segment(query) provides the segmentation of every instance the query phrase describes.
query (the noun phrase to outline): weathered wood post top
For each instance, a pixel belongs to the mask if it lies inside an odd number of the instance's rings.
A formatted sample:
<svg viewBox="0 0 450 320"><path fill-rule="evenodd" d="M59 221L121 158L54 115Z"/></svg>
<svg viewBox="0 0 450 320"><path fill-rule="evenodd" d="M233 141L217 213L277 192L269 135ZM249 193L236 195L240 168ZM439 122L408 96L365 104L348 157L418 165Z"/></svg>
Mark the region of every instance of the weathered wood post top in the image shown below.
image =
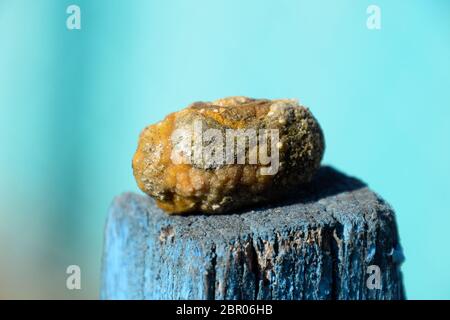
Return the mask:
<svg viewBox="0 0 450 320"><path fill-rule="evenodd" d="M203 215L169 216L156 206L154 200L147 196L128 193L118 196L114 201L109 211L105 232L102 271L101 298L106 299L404 299L404 295L400 265L403 259L394 213L391 207L359 180L347 176L330 167L322 167L308 186L296 192L288 200L256 209L224 215Z"/></svg>

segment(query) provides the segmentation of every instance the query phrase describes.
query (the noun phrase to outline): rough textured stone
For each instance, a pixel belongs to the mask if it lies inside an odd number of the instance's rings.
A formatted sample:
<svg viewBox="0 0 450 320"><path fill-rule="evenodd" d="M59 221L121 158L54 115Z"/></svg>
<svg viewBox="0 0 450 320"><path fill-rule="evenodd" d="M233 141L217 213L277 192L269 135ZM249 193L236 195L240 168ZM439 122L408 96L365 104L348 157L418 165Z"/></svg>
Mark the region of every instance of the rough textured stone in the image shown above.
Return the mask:
<svg viewBox="0 0 450 320"><path fill-rule="evenodd" d="M203 212L208 213L224 213L258 203L266 202L285 195L287 190L308 182L319 167L324 150L324 140L321 128L308 109L301 106L294 100L280 100L252 99L244 97L230 97L211 102L197 102L178 112L170 114L162 121L145 129L140 136L138 147L133 160L133 170L139 188L156 199L159 206L169 213ZM195 134L197 127L201 127L202 138ZM271 163L264 162L264 155L271 157ZM239 136L242 140L231 138L230 132ZM215 129L218 134L207 136L213 132L209 129ZM277 137L270 135L272 130L276 131ZM237 146L242 141L241 153ZM255 138L251 141L246 134ZM227 147L231 148L232 153L227 151Z"/></svg>
<svg viewBox="0 0 450 320"><path fill-rule="evenodd" d="M403 299L404 295L400 267L403 258L393 210L389 205L358 180L346 176L329 167L322 167L307 188L301 188L294 197L277 204L238 214L222 215L207 215L169 216L156 206L154 200L148 197L129 193L117 197L111 206L106 224L102 274L101 298L106 299ZM367 269L371 264L379 266L381 273L381 290L366 287Z"/></svg>

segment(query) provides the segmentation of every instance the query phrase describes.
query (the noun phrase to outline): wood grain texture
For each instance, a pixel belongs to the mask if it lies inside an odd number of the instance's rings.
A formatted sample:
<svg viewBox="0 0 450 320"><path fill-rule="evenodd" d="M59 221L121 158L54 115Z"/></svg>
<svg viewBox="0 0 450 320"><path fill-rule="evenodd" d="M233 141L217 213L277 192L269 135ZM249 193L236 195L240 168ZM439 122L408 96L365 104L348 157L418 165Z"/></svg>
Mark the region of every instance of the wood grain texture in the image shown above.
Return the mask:
<svg viewBox="0 0 450 320"><path fill-rule="evenodd" d="M169 216L162 212L149 197L130 193L126 193L117 197L110 208L105 229L101 292L101 299L404 299L404 294L400 265L404 260L399 240L394 212L391 207L359 180L347 176L329 167L322 167L311 184L299 190L282 202L273 205L229 215L208 215ZM366 284L368 276L367 267L371 265L379 266L381 273L381 289L369 289Z"/></svg>

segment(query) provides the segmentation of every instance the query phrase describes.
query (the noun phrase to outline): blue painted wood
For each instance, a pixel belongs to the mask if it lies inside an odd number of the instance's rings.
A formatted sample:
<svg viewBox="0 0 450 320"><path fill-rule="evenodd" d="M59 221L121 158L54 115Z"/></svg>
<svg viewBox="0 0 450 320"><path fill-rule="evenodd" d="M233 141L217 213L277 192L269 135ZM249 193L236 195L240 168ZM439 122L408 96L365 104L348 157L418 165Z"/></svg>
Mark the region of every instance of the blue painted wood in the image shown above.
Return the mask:
<svg viewBox="0 0 450 320"><path fill-rule="evenodd" d="M157 208L152 198L127 192L117 197L110 208L105 229L101 292L101 299L404 299L404 293L400 268L403 258L393 210L389 205L360 181L349 177L329 167L322 167L309 187L300 189L283 202L249 211L226 215L211 215L169 216ZM381 290L367 287L367 268L371 265L377 265L380 269Z"/></svg>

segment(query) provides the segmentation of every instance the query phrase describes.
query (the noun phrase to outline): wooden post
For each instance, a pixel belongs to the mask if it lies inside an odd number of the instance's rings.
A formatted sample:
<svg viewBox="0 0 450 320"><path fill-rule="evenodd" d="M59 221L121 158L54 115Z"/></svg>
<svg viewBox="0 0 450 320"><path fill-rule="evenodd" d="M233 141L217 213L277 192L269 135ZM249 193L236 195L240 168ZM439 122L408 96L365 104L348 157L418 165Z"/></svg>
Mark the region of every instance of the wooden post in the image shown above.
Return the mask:
<svg viewBox="0 0 450 320"><path fill-rule="evenodd" d="M349 177L329 167L322 167L312 183L289 200L270 206L228 215L209 215L169 216L157 208L153 200L146 196L129 193L123 194L115 199L110 209L105 230L101 292L101 298L106 299L404 299L404 295L400 265L403 260L393 209L360 181Z"/></svg>

